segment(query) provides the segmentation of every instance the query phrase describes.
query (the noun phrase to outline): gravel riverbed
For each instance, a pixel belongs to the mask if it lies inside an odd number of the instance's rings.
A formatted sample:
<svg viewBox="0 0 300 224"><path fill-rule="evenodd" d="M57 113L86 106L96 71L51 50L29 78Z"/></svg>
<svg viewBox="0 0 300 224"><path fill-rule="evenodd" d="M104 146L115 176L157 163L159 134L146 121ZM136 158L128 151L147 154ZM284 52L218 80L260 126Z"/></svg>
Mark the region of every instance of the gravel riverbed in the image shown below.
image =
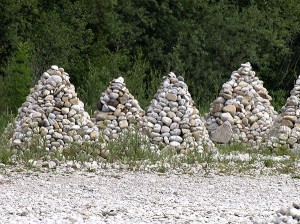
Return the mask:
<svg viewBox="0 0 300 224"><path fill-rule="evenodd" d="M210 174L206 175L202 173L190 174L153 173L124 171L109 169L94 172L76 171L70 173L53 171L45 172L36 172L29 170L19 172L3 171L0 177L0 223L107 223L239 223L243 224L254 223L271 223L279 209L290 207L293 202L300 202L300 180L289 175L259 176L251 176L245 175L237 176ZM283 223L297 223L296 219L292 221Z"/></svg>

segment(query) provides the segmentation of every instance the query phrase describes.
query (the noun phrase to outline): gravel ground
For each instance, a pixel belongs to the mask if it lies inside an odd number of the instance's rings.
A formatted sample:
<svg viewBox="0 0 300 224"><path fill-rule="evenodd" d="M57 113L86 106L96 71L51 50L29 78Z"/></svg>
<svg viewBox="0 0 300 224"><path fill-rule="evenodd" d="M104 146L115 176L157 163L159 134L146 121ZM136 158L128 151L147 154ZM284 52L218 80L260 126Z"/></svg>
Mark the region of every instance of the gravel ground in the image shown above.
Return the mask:
<svg viewBox="0 0 300 224"><path fill-rule="evenodd" d="M182 174L178 175L169 173L164 174L123 171L113 169L99 170L95 172L75 171L70 173L53 171L45 172L35 172L30 170L18 172L3 169L0 177L0 223L111 223L239 223L243 224L252 223L268 223L280 208L291 206L293 202L300 200L300 180L287 175L265 176L236 176L209 174Z"/></svg>

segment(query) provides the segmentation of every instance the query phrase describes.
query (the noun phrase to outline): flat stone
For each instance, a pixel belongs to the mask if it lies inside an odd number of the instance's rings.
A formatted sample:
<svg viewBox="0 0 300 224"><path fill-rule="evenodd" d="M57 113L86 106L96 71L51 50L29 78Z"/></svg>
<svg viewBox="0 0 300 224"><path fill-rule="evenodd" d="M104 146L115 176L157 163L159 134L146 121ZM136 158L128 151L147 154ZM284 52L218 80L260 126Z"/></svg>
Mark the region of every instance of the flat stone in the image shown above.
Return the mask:
<svg viewBox="0 0 300 224"><path fill-rule="evenodd" d="M252 117L251 115L248 119L248 120L251 125L258 120L258 117L254 115Z"/></svg>
<svg viewBox="0 0 300 224"><path fill-rule="evenodd" d="M120 78L115 79L114 82L119 83L124 83L124 78L122 77L118 77Z"/></svg>
<svg viewBox="0 0 300 224"><path fill-rule="evenodd" d="M166 100L167 99L170 101L177 101L177 95L170 93L169 92L166 96Z"/></svg>
<svg viewBox="0 0 300 224"><path fill-rule="evenodd" d="M213 104L213 107L212 112L214 113L221 112L223 107L224 107L224 104L220 103L217 103Z"/></svg>
<svg viewBox="0 0 300 224"><path fill-rule="evenodd" d="M39 118L43 115L39 112L34 112L31 114L32 118Z"/></svg>
<svg viewBox="0 0 300 224"><path fill-rule="evenodd" d="M76 111L76 112L80 112L81 108L79 105L72 105L71 108L72 109Z"/></svg>
<svg viewBox="0 0 300 224"><path fill-rule="evenodd" d="M181 130L179 129L174 129L170 131L170 134L176 136L182 135L181 134Z"/></svg>
<svg viewBox="0 0 300 224"><path fill-rule="evenodd" d="M176 141L172 141L174 142L170 142L170 146L175 147L179 147L180 145L180 143Z"/></svg>
<svg viewBox="0 0 300 224"><path fill-rule="evenodd" d="M14 145L21 145L22 143L23 142L19 139L15 139L13 142Z"/></svg>
<svg viewBox="0 0 300 224"><path fill-rule="evenodd" d="M59 139L63 139L63 135L59 133L55 132L54 132L52 136L54 137L52 138Z"/></svg>
<svg viewBox="0 0 300 224"><path fill-rule="evenodd" d="M220 116L220 117L222 121L233 120L233 118L231 114L227 112L228 113L222 113Z"/></svg>
<svg viewBox="0 0 300 224"><path fill-rule="evenodd" d="M47 81L49 82L53 81L52 82L58 83L62 83L62 77L58 75L53 75L49 77Z"/></svg>
<svg viewBox="0 0 300 224"><path fill-rule="evenodd" d="M224 106L223 109L224 112L229 112L233 117L236 113L236 107L233 105L226 105L228 106Z"/></svg>
<svg viewBox="0 0 300 224"><path fill-rule="evenodd" d="M116 116L119 116L122 110L119 108L117 108L114 112L115 117Z"/></svg>
<svg viewBox="0 0 300 224"><path fill-rule="evenodd" d="M162 126L161 129L161 133L169 133L170 132L170 128L167 126Z"/></svg>
<svg viewBox="0 0 300 224"><path fill-rule="evenodd" d="M116 99L114 100L118 99L119 95L118 93L112 92L111 92L109 96L111 99Z"/></svg>
<svg viewBox="0 0 300 224"><path fill-rule="evenodd" d="M288 134L284 133L280 133L279 135L278 133L278 137L281 141L282 140L286 141L288 138L289 137Z"/></svg>
<svg viewBox="0 0 300 224"><path fill-rule="evenodd" d="M297 138L293 137L289 137L287 141L288 144L292 146L297 143L298 139L297 141Z"/></svg>
<svg viewBox="0 0 300 224"><path fill-rule="evenodd" d="M127 120L121 120L123 121L119 121L119 127L122 129L129 127L127 126L129 125Z"/></svg>
<svg viewBox="0 0 300 224"><path fill-rule="evenodd" d="M124 97L121 97L119 98L119 102L122 104L126 104L128 102L128 98L123 96Z"/></svg>
<svg viewBox="0 0 300 224"><path fill-rule="evenodd" d="M108 107L110 111L114 112L116 109L116 107L112 106L109 105Z"/></svg>
<svg viewBox="0 0 300 224"><path fill-rule="evenodd" d="M76 111L74 110L70 110L68 114L68 116L69 118L74 116L76 113Z"/></svg>
<svg viewBox="0 0 300 224"><path fill-rule="evenodd" d="M107 102L108 106L112 106L116 108L118 106L119 102L119 101L115 99L111 99Z"/></svg>
<svg viewBox="0 0 300 224"><path fill-rule="evenodd" d="M231 138L233 133L232 130L231 126L229 122L225 122L214 131L210 133L212 134L210 136L212 140L213 141L217 143L221 143L225 144L229 142Z"/></svg>
<svg viewBox="0 0 300 224"><path fill-rule="evenodd" d="M68 114L70 110L71 109L67 107L63 107L61 110L62 114Z"/></svg>
<svg viewBox="0 0 300 224"><path fill-rule="evenodd" d="M183 141L182 137L178 136L170 136L169 141L170 139L170 143L171 142L175 141L181 143Z"/></svg>
<svg viewBox="0 0 300 224"><path fill-rule="evenodd" d="M174 112L170 111L168 113L167 111L167 116L172 119L172 118L176 117L176 114Z"/></svg>
<svg viewBox="0 0 300 224"><path fill-rule="evenodd" d="M257 122L255 122L251 125L251 129L254 130L259 128L259 124L258 126Z"/></svg>
<svg viewBox="0 0 300 224"><path fill-rule="evenodd" d="M196 141L199 141L201 137L201 132L199 131L195 131L193 132L192 133L193 138L194 137Z"/></svg>
<svg viewBox="0 0 300 224"><path fill-rule="evenodd" d="M51 69L56 70L58 70L59 69L57 65L53 65L52 64Z"/></svg>
<svg viewBox="0 0 300 224"><path fill-rule="evenodd" d="M242 122L246 127L248 124L248 120L245 116L242 120Z"/></svg>
<svg viewBox="0 0 300 224"><path fill-rule="evenodd" d="M282 119L281 124L279 125L286 126L292 128L294 125L292 121L288 119Z"/></svg>
<svg viewBox="0 0 300 224"><path fill-rule="evenodd" d="M153 128L153 131L159 133L160 133L161 129L161 125L159 124L155 124Z"/></svg>
<svg viewBox="0 0 300 224"><path fill-rule="evenodd" d="M73 105L75 105L79 104L79 102L78 98L73 98L68 101Z"/></svg>
<svg viewBox="0 0 300 224"><path fill-rule="evenodd" d="M220 93L220 96L224 98L225 100L229 100L233 98L234 97L230 94L222 93Z"/></svg>
<svg viewBox="0 0 300 224"><path fill-rule="evenodd" d="M170 126L172 123L172 119L168 117L164 117L163 116L162 121L166 126Z"/></svg>
<svg viewBox="0 0 300 224"><path fill-rule="evenodd" d="M91 140L95 140L99 137L99 133L97 131L93 131L93 133L92 131L90 135L91 139Z"/></svg>
<svg viewBox="0 0 300 224"><path fill-rule="evenodd" d="M296 116L284 116L283 118L287 120L289 120L294 122L298 119L297 118Z"/></svg>

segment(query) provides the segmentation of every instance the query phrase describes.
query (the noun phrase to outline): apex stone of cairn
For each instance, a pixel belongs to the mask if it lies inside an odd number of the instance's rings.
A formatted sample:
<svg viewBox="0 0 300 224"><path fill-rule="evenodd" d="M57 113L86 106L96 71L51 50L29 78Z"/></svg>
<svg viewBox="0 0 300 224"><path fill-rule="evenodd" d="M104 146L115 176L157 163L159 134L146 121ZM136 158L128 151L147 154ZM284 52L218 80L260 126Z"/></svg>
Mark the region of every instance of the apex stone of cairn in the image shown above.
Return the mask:
<svg viewBox="0 0 300 224"><path fill-rule="evenodd" d="M263 86L263 81L259 80L252 68L251 64L249 62L240 65L242 66L231 74L230 80L223 84L219 95L211 105L210 111L206 119L206 126L213 141L219 143L226 143L239 142L248 143L252 145L256 145L267 142L267 137L268 133L272 127L274 119L277 117L277 113L274 109L270 102L272 98L268 95L268 91Z"/></svg>
<svg viewBox="0 0 300 224"><path fill-rule="evenodd" d="M299 100L300 92L300 76L299 76L292 91L290 93L290 97L288 97L286 104L282 107L282 111L280 115L276 121L274 127L271 131L269 141L270 139L269 145L275 148L280 148L278 147L286 146L289 148L299 149L300 139L300 98Z"/></svg>
<svg viewBox="0 0 300 224"><path fill-rule="evenodd" d="M130 129L139 129L144 115L144 110L140 107L139 103L129 91L126 87L123 77L120 77L110 82L110 84L105 92L102 93L97 105L98 110L94 112L94 116L93 120L98 128L103 131L104 137L107 141L118 138L120 134L124 133Z"/></svg>
<svg viewBox="0 0 300 224"><path fill-rule="evenodd" d="M43 73L37 85L31 89L30 93L27 97L26 100L18 110L18 114L16 120L14 133L11 142L12 147L20 146L25 142L29 143L34 136L41 136L43 140L47 150L63 150L63 147L72 142L81 142L91 140L97 140L98 136L98 130L90 119L89 114L84 109L84 105L77 96L74 85L71 84L69 80L69 74L65 72L63 68L54 65L49 69Z"/></svg>
<svg viewBox="0 0 300 224"><path fill-rule="evenodd" d="M178 77L171 71L162 83L160 88L154 96L144 118L144 127L147 131L151 142L156 145L169 146L173 147L182 152L187 149L196 148L200 151L216 151L214 145L209 138L209 136L203 122L200 117L199 112L193 105L194 103L182 76Z"/></svg>

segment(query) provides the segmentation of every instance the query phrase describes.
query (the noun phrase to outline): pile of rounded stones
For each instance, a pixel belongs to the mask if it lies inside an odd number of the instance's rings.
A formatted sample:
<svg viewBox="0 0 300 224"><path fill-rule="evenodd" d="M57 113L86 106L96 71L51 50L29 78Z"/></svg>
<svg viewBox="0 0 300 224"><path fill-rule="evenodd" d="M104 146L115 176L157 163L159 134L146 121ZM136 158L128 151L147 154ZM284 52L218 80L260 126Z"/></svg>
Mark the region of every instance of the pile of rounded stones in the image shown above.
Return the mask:
<svg viewBox="0 0 300 224"><path fill-rule="evenodd" d="M273 216L269 221L268 219L268 223L283 224L281 223L295 224L300 223L300 203L295 203L294 201L293 205L287 208L286 207L282 207L277 213L277 214Z"/></svg>
<svg viewBox="0 0 300 224"><path fill-rule="evenodd" d="M212 141L219 143L243 142L253 145L258 145L261 143L266 143L268 138L268 134L277 116L277 114L270 102L272 98L268 95L268 91L263 86L263 81L259 80L252 68L251 64L249 62L240 65L242 66L231 74L230 80L223 84L219 95L211 105L210 112L206 118L206 122L205 124L209 132Z"/></svg>
<svg viewBox="0 0 300 224"><path fill-rule="evenodd" d="M98 110L94 112L94 115L92 119L95 123L99 130L103 132L103 138L107 141L118 138L122 134L130 130L137 130L141 127L142 119L144 115L144 110L140 107L139 103L129 91L126 87L124 78L120 77L110 82L110 84L105 92L102 93L97 105Z"/></svg>
<svg viewBox="0 0 300 224"><path fill-rule="evenodd" d="M216 151L215 147L213 143L209 138L209 136L203 122L200 117L199 112L193 105L194 103L188 90L188 88L184 81L183 77L179 76L178 79L175 74L171 71L162 83L160 88L154 96L144 118L144 129L146 129L151 142L156 145L164 147L166 146L170 146L180 152L188 149L197 148L200 152L205 151Z"/></svg>
<svg viewBox="0 0 300 224"><path fill-rule="evenodd" d="M91 120L89 114L84 109L84 105L77 96L74 85L71 84L69 80L69 74L65 72L63 68L58 68L55 64L49 69L43 73L37 85L31 89L30 93L27 97L26 100L18 110L18 114L16 120L14 133L11 139L11 145L14 147L20 146L26 142L30 144L30 142L34 136L41 136L44 141L47 150L63 150L63 147L73 142L93 141L98 139L99 132L97 128Z"/></svg>
<svg viewBox="0 0 300 224"><path fill-rule="evenodd" d="M269 141L270 139L269 145L276 148L286 146L289 148L299 148L300 140L300 98L299 100L300 92L300 76L299 76L292 91L291 90L290 96L287 100L286 104L282 107L282 111L280 115L276 121L274 127L271 131Z"/></svg>

